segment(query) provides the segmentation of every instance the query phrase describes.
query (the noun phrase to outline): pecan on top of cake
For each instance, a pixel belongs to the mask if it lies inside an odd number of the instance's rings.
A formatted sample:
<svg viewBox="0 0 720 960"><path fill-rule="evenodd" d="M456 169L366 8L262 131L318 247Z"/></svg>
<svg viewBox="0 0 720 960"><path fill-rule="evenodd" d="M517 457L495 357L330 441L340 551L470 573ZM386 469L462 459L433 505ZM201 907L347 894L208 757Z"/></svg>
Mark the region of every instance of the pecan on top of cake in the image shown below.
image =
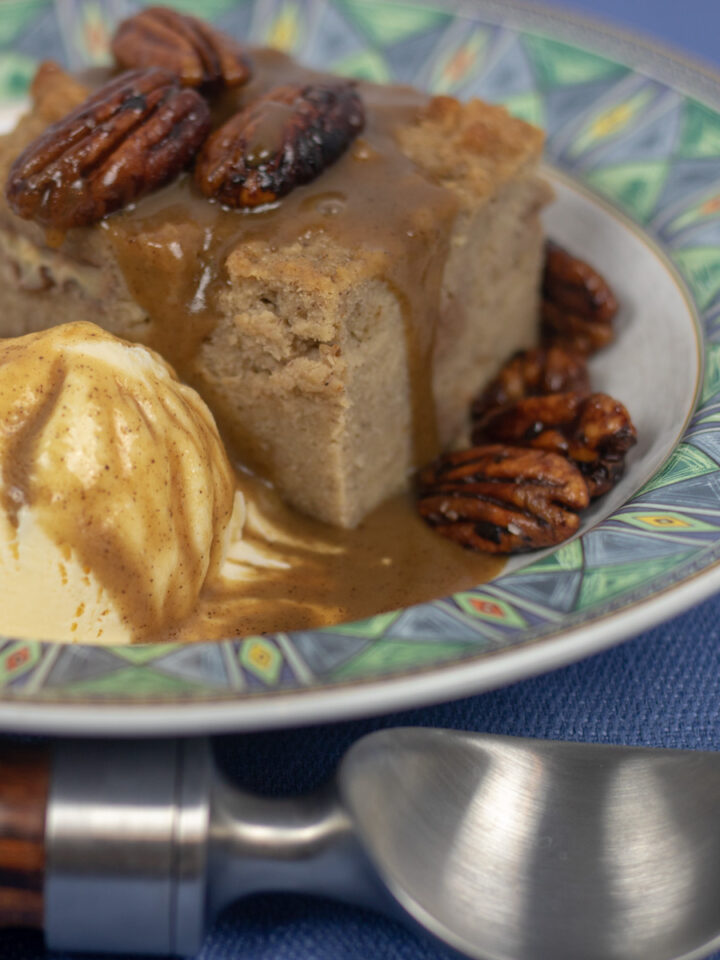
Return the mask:
<svg viewBox="0 0 720 960"><path fill-rule="evenodd" d="M173 179L190 161L210 130L210 114L207 102L194 90L182 88L175 75L158 67L125 73L112 80L61 120L53 124L24 150L11 167L5 194L13 211L20 216L57 229L88 225L127 205L142 195Z"/></svg>
<svg viewBox="0 0 720 960"><path fill-rule="evenodd" d="M241 108L206 141L211 128L209 99L225 89L244 86L252 77L249 60L240 44L196 18L162 7L151 7L120 23L111 45L119 68L133 68L110 81L59 119L54 101L74 101L83 86L51 64L42 65L38 75L55 74L63 87L57 96L50 94L50 110L43 111L40 94L47 98L52 85L41 78L35 96L38 112L56 120L14 161L5 190L11 209L19 216L61 231L94 223L171 180L189 165L205 142L194 177L201 193L232 208L254 207L274 201L315 178L340 157L365 124L365 110L355 84L348 81L288 84L277 78L271 89L234 102Z"/></svg>
<svg viewBox="0 0 720 960"><path fill-rule="evenodd" d="M341 155L365 125L364 104L352 83L287 85L272 90L235 115L209 137L199 155L195 170L195 181L204 194L232 207L252 207L274 201L290 192L295 186L312 181Z"/></svg>
<svg viewBox="0 0 720 960"><path fill-rule="evenodd" d="M223 87L233 87L245 84L252 77L250 63L242 47L226 34L216 30L202 20L162 6L154 6L146 9L120 23L112 39L112 51L119 67L126 69L154 66L160 66L177 75L184 86L203 87L205 92Z"/></svg>

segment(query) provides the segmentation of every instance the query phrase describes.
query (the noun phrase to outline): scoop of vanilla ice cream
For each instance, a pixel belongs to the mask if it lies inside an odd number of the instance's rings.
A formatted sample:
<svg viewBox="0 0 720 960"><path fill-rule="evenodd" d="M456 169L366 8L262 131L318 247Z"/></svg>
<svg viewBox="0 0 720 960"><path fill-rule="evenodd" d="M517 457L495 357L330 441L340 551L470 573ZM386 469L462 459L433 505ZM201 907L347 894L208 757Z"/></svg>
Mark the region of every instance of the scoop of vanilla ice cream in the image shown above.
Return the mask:
<svg viewBox="0 0 720 960"><path fill-rule="evenodd" d="M192 612L205 582L219 573L230 538L237 536L243 513L242 499L235 494L234 475L210 412L195 391L179 382L171 368L150 349L121 341L90 323L75 323L0 343L0 632L79 642L119 643L170 637L175 626Z"/></svg>

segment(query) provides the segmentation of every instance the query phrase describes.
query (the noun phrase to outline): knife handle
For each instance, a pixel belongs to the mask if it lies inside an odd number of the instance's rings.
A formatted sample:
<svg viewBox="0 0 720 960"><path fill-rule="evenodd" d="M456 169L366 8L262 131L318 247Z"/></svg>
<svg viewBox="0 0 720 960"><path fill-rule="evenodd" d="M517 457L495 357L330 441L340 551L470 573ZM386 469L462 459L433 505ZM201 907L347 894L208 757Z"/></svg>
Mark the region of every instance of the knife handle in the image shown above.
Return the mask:
<svg viewBox="0 0 720 960"><path fill-rule="evenodd" d="M50 778L50 754L41 748L4 743L0 745L0 928L21 926L43 928L43 886L45 867L45 824Z"/></svg>

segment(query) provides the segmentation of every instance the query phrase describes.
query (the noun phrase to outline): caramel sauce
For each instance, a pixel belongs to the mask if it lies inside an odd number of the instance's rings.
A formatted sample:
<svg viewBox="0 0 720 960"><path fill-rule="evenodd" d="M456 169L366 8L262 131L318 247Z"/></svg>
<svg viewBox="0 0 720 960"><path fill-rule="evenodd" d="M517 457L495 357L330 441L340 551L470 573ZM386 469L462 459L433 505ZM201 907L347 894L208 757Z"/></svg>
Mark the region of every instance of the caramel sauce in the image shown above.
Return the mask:
<svg viewBox="0 0 720 960"><path fill-rule="evenodd" d="M175 639L182 641L209 640L274 631L310 629L363 618L471 588L498 575L504 564L503 558L466 551L432 531L417 515L411 493L394 497L369 514L355 530L349 531L331 527L303 516L284 505L274 490L256 479L243 476L239 479L251 505L242 545L254 556L260 552L268 566L229 561L224 569L237 572L238 580L228 580L205 587L194 616L185 623Z"/></svg>
<svg viewBox="0 0 720 960"><path fill-rule="evenodd" d="M286 123L292 119L293 113L292 106L284 103L267 101L262 115L253 132L253 139L247 144L246 161L249 166L258 166L269 160L272 156L277 144L281 139L283 129Z"/></svg>
<svg viewBox="0 0 720 960"><path fill-rule="evenodd" d="M32 506L34 501L33 476L36 443L47 421L54 411L63 388L64 374L61 363L54 362L43 382L35 385L35 390L29 388L26 395L12 412L14 416L3 427L9 440L6 453L2 460L2 485L0 489L0 503L12 527L17 529L19 521L19 511L24 506ZM22 349L5 349L5 355L10 354L12 361L22 363ZM3 364L0 357L0 371Z"/></svg>

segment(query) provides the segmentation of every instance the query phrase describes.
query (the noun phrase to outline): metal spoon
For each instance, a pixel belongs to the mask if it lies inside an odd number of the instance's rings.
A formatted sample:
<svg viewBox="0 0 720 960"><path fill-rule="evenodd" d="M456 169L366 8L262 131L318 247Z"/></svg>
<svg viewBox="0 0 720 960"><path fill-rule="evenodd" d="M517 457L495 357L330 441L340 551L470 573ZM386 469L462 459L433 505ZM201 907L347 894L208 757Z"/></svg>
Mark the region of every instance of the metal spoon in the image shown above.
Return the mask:
<svg viewBox="0 0 720 960"><path fill-rule="evenodd" d="M273 800L248 795L226 782L213 767L207 741L61 743L56 749L50 782L45 831L46 864L43 919L48 945L56 949L191 954L199 949L207 921L238 897L258 891L291 890L326 895L410 918L458 951L486 960L679 960L705 956L720 944L720 754L561 743L417 728L385 730L360 739L345 755L332 786L308 798ZM0 926L2 921L3 780L14 768L0 758Z"/></svg>

